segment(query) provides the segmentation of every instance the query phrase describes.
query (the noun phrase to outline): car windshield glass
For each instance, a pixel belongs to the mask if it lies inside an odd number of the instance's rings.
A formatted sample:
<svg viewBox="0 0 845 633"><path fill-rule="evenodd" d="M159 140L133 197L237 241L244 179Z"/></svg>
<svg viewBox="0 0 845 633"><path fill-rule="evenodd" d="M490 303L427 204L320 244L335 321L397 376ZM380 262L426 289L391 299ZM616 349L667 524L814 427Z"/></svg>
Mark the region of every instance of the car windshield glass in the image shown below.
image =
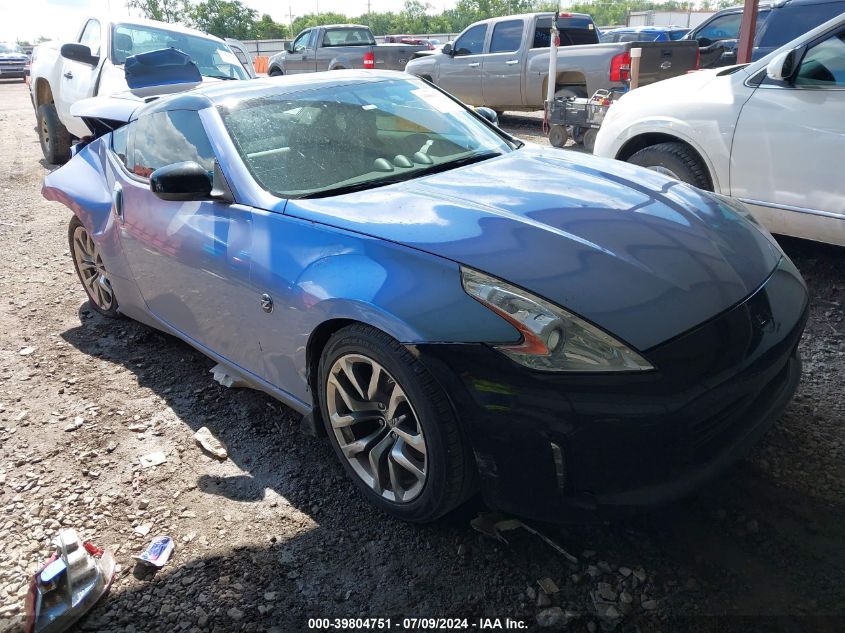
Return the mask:
<svg viewBox="0 0 845 633"><path fill-rule="evenodd" d="M341 89L335 86L276 96L258 98L220 107L221 116L242 158L260 185L277 196L288 198L326 196L413 179L423 175L482 160L511 151L512 145L459 103L421 81L400 79L355 84Z"/></svg>
<svg viewBox="0 0 845 633"><path fill-rule="evenodd" d="M24 54L23 50L19 46L15 44L6 42L7 43L0 42L0 53L11 53Z"/></svg>
<svg viewBox="0 0 845 633"><path fill-rule="evenodd" d="M232 51L222 43L213 40L178 32L138 25L118 24L113 28L112 47L112 60L114 64L123 64L129 56L161 49L175 48L187 54L197 66L204 77L215 77L223 79L249 79L248 75Z"/></svg>

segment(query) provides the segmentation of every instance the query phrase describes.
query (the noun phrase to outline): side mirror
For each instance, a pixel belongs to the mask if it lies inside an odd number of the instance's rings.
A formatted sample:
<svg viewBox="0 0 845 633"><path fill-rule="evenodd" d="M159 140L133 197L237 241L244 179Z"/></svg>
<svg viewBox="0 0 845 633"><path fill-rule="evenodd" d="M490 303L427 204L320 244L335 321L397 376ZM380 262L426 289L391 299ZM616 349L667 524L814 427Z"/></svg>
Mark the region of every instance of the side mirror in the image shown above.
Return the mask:
<svg viewBox="0 0 845 633"><path fill-rule="evenodd" d="M452 57L454 56L454 52L451 43L447 43L442 46L441 52L445 55Z"/></svg>
<svg viewBox="0 0 845 633"><path fill-rule="evenodd" d="M797 68L797 61L799 58L799 49L792 49L794 50L785 51L778 54L771 60L767 66L766 71L768 78L774 81L789 82L792 78Z"/></svg>
<svg viewBox="0 0 845 633"><path fill-rule="evenodd" d="M486 107L475 107L475 112L491 124L497 127L499 126L499 122L497 113L493 109Z"/></svg>
<svg viewBox="0 0 845 633"><path fill-rule="evenodd" d="M194 201L210 199L212 190L212 178L206 170L196 162L186 161L164 166L154 171L150 177L150 190L159 198L170 201Z"/></svg>
<svg viewBox="0 0 845 633"><path fill-rule="evenodd" d="M293 51L293 42L291 41L292 42L287 42L285 45L285 51L288 53L292 53Z"/></svg>
<svg viewBox="0 0 845 633"><path fill-rule="evenodd" d="M61 46L60 52L61 56L70 60L79 62L93 66L96 66L99 61L99 56L93 56L89 47L88 46L76 43L68 43Z"/></svg>

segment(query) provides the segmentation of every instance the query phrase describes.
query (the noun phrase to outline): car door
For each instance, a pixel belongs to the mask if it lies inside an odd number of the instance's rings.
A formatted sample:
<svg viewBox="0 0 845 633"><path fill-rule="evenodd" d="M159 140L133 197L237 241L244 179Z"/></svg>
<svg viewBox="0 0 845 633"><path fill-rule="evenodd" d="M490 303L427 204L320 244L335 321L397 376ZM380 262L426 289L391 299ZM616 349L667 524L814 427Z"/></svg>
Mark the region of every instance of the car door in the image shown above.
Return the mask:
<svg viewBox="0 0 845 633"><path fill-rule="evenodd" d="M285 70L286 74L294 74L316 72L316 40L318 29L311 29L302 32L293 42L291 51L285 57Z"/></svg>
<svg viewBox="0 0 845 633"><path fill-rule="evenodd" d="M845 183L838 158L842 156L845 133L845 30L840 26L836 31L827 33L808 46L792 82L763 81L743 107L738 120L731 153L730 177L731 195L756 205L774 224L767 223L773 231L789 232L791 222L804 222L808 219L795 214L812 215L845 219ZM841 235L845 240L845 224Z"/></svg>
<svg viewBox="0 0 845 633"><path fill-rule="evenodd" d="M83 27L76 41L81 44L89 47L93 56L101 57L99 64L92 65L65 58L61 58L62 67L59 79L61 83L60 88L54 92L60 111L69 114L70 107L76 102L94 95L94 89L99 68L102 62L102 56L106 56L106 50L102 45L101 23L95 19L89 19ZM83 124L80 129L85 129Z"/></svg>
<svg viewBox="0 0 845 633"><path fill-rule="evenodd" d="M482 61L488 25L486 22L472 26L461 34L456 40L453 47L453 57L439 64L437 84L442 88L464 102L473 105L482 105Z"/></svg>
<svg viewBox="0 0 845 633"><path fill-rule="evenodd" d="M257 357L254 321L260 314L260 293L256 294L249 281L252 238L252 209L218 200L181 202L161 200L150 191L149 176L156 168L182 161L195 161L211 172L215 167L215 156L197 111L175 110L144 115L129 125L127 145L123 159L125 168L117 173L115 200L120 202L120 234L124 253L140 292L150 311L166 324L239 367L252 371L256 368Z"/></svg>
<svg viewBox="0 0 845 633"><path fill-rule="evenodd" d="M482 59L482 83L483 105L492 107L523 105L524 101L522 91L522 63L524 48L523 44L525 25L525 19L502 20L494 23L488 48Z"/></svg>

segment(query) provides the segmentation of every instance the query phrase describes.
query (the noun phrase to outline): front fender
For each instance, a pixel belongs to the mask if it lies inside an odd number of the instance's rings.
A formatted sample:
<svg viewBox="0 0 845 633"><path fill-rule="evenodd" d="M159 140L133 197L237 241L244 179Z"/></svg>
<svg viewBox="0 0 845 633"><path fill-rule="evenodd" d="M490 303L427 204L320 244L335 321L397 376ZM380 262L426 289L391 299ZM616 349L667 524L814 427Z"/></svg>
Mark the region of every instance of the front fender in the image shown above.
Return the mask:
<svg viewBox="0 0 845 633"><path fill-rule="evenodd" d="M42 188L42 195L48 200L62 203L78 217L97 245L106 266L111 274L126 279L132 279L123 255L119 238L119 231L113 208L112 192L113 180L104 165L107 161L105 140L108 135L90 143L74 156L64 165L46 176Z"/></svg>
<svg viewBox="0 0 845 633"><path fill-rule="evenodd" d="M614 132L612 124L603 136L614 139L609 149L601 151L601 155L608 155L614 158L618 157L623 147L630 141L638 137L649 134L658 134L672 137L689 145L701 156L712 178L715 192L719 193L723 192L722 182L728 183L727 167L730 148L724 148L724 151L716 151L713 157L713 147L705 148L698 140L701 136L701 132L695 130L685 121L674 117L662 116L636 122ZM718 131L714 130L714 140L720 137Z"/></svg>

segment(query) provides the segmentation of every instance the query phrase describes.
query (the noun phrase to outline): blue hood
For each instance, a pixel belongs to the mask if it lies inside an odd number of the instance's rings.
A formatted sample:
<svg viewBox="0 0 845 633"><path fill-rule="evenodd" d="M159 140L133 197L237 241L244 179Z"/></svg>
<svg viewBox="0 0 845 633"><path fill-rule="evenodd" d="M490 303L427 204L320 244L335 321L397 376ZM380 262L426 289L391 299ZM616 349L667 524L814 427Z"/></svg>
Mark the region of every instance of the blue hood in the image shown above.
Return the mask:
<svg viewBox="0 0 845 633"><path fill-rule="evenodd" d="M567 152L529 147L495 159L411 181L331 198L289 201L284 213L403 244L465 264L530 290L586 318L642 351L680 334L736 304L760 287L777 265L781 254L762 232L705 193L652 172L620 162Z"/></svg>

